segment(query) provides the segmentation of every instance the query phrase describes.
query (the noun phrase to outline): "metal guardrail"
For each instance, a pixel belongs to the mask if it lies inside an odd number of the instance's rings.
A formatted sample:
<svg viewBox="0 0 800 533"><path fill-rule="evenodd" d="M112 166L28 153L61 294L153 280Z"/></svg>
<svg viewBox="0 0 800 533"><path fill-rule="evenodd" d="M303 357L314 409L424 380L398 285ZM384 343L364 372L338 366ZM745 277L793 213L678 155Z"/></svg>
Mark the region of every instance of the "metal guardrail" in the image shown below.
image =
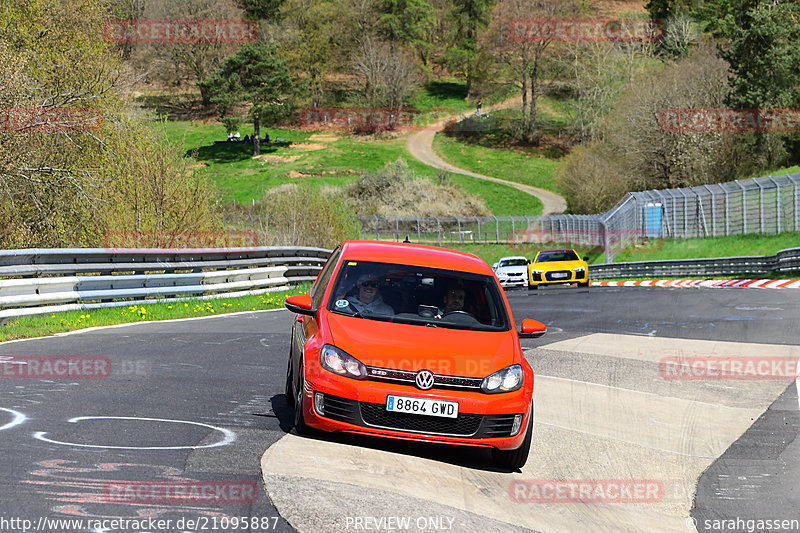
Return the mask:
<svg viewBox="0 0 800 533"><path fill-rule="evenodd" d="M0 303L0 319L70 310L88 309L194 298L233 297L285 289L289 284L314 280L331 250L303 247L254 247L249 248L201 249L30 249L0 251Z"/></svg>
<svg viewBox="0 0 800 533"><path fill-rule="evenodd" d="M614 263L599 264L588 266L591 279L656 277L727 276L754 275L759 276L781 273L800 272L800 248L793 248L780 251L774 255L739 257L671 260Z"/></svg>

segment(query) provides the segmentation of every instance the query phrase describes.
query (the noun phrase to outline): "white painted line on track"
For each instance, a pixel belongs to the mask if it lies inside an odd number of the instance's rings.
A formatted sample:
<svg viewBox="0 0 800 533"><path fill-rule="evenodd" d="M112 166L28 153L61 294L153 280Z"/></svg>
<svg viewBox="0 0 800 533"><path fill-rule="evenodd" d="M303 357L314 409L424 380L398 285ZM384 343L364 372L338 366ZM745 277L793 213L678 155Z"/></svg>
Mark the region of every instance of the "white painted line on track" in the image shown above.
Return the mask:
<svg viewBox="0 0 800 533"><path fill-rule="evenodd" d="M0 431L10 429L16 426L22 424L26 419L27 421L27 416L22 413L8 408L0 407L0 411L4 411L10 413L13 417L11 421L7 423L0 427Z"/></svg>
<svg viewBox="0 0 800 533"><path fill-rule="evenodd" d="M34 438L48 443L61 445L92 448L109 449L144 450L172 450L195 449L211 448L223 446L233 443L236 439L236 434L230 430L207 424L193 421L139 417L102 416L84 416L70 419L66 422L77 423L84 420L106 419L113 420L125 420L148 421L176 423L200 426L222 433L224 437L223 439L214 443L206 445L182 446L152 446L148 447L134 446L96 445L58 441L45 437L46 432L35 432Z"/></svg>

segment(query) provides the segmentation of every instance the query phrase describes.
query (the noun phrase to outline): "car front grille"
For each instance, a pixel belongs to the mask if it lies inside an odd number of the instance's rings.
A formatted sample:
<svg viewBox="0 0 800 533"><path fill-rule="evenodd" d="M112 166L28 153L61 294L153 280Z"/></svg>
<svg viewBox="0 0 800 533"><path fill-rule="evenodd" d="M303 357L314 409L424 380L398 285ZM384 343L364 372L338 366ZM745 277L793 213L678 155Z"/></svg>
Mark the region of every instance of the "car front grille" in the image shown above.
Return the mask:
<svg viewBox="0 0 800 533"><path fill-rule="evenodd" d="M364 427L372 427L412 433L478 438L497 438L510 436L515 414L483 415L460 413L457 418L449 418L391 412L387 411L384 404L360 402L331 395L324 394L324 417Z"/></svg>
<svg viewBox="0 0 800 533"><path fill-rule="evenodd" d="M472 436L477 432L483 418L481 415L459 414L457 418L446 418L404 413L388 412L382 404L361 403L361 411L364 421L367 425L390 429L423 433L462 436L466 437Z"/></svg>
<svg viewBox="0 0 800 533"><path fill-rule="evenodd" d="M567 281L571 280L571 271L553 271L551 272L547 272L545 276L547 281ZM560 275L562 276L567 275L564 277L558 277Z"/></svg>
<svg viewBox="0 0 800 533"><path fill-rule="evenodd" d="M367 367L368 379L375 381L389 382L413 386L416 386L416 373L418 372L374 367ZM434 374L434 384L432 388L437 389L453 389L462 390L481 391L481 386L484 378L465 377Z"/></svg>

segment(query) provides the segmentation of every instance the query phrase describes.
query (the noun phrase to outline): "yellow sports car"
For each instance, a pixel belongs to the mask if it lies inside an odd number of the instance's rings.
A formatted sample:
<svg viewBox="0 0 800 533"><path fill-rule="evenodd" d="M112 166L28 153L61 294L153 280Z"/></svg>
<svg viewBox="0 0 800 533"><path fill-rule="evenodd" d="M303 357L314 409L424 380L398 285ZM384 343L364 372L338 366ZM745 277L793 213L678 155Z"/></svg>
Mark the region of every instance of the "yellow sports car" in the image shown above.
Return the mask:
<svg viewBox="0 0 800 533"><path fill-rule="evenodd" d="M585 287L589 285L588 270L588 264L577 253L574 249L553 249L539 251L532 262L528 266L528 290L536 290L540 284L556 284L575 283L580 286Z"/></svg>

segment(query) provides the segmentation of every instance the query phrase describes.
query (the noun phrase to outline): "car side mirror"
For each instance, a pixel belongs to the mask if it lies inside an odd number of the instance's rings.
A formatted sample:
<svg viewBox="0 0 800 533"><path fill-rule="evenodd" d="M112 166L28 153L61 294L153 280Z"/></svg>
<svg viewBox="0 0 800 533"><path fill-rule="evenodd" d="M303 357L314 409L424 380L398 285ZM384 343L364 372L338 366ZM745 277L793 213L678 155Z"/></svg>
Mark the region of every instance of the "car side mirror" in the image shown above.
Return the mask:
<svg viewBox="0 0 800 533"><path fill-rule="evenodd" d="M294 313L313 316L317 312L313 307L313 303L311 297L308 295L304 294L302 295L297 295L288 297L285 302L285 307Z"/></svg>
<svg viewBox="0 0 800 533"><path fill-rule="evenodd" d="M538 338L547 333L547 327L542 323L532 319L523 319L519 332L519 338Z"/></svg>
<svg viewBox="0 0 800 533"><path fill-rule="evenodd" d="M492 269L496 271L498 267L499 263L494 263L492 267Z"/></svg>

